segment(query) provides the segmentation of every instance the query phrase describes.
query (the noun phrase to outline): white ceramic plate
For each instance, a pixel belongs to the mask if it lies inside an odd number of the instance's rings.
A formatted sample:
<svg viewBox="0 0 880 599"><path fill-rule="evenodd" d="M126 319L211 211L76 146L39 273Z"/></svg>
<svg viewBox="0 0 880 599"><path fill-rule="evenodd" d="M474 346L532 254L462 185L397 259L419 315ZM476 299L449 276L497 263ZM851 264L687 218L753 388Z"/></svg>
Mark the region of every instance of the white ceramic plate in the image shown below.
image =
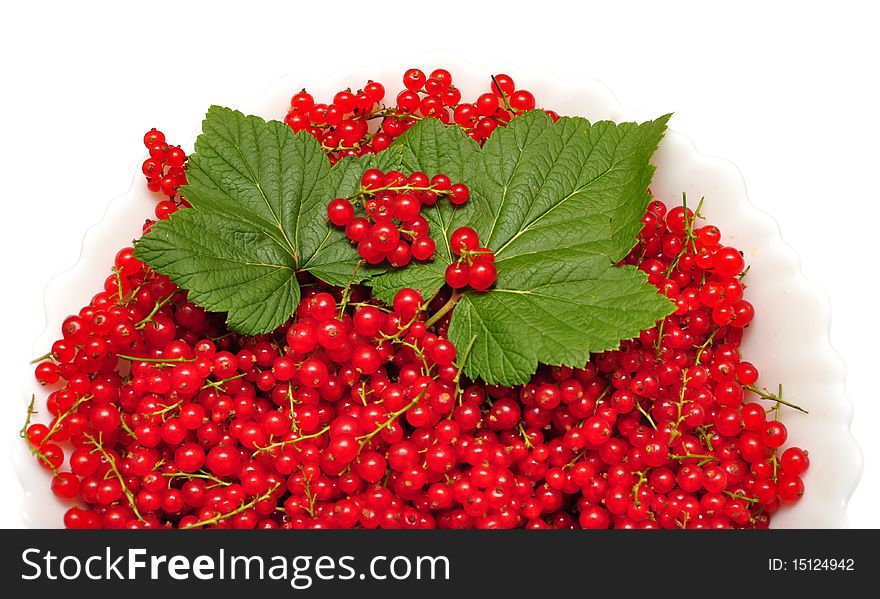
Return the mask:
<svg viewBox="0 0 880 599"><path fill-rule="evenodd" d="M844 366L829 342L830 309L825 296L801 275L797 254L783 242L776 222L749 203L742 176L730 162L701 155L687 138L670 130L653 159L657 169L651 187L655 195L669 204L678 203L684 191L690 199L705 198L702 214L724 232L723 242L743 250L749 268L746 296L756 307L757 315L746 336L742 350L745 358L756 364L762 374L758 384L771 388L783 382L787 399L809 410L808 416L788 409L785 414L790 443L809 449L811 465L805 477L806 494L794 507L784 507L772 517L773 528L835 528L847 526L846 504L861 475L861 456L849 429L852 411L844 389ZM35 342L34 355L43 355L58 336L63 319L89 302L109 272L115 253L140 235L142 222L151 216L156 200L146 189L139 171L129 192L111 202L103 220L87 231L78 264L54 278L45 290L46 329ZM424 56L415 65L427 70L442 66L449 69L466 99L488 90L489 74L504 72L512 75L519 86L534 91L540 104L564 115L582 115L591 120L642 121L658 115L624 109L604 85L592 80L563 81L547 72L523 70L508 64L473 66L452 53L438 52ZM336 90L361 87L369 78L385 83L390 102L401 88L400 79L408 64L385 63L347 68L321 81L288 76L276 82L259 100L234 106L246 113L279 120L285 116L291 94L305 86L318 98L328 101ZM65 506L51 494L49 473L39 467L22 442L17 444L13 459L25 493L21 513L26 527L60 527ZM47 393L34 382L32 368L27 368L21 415L33 392L40 406Z"/></svg>

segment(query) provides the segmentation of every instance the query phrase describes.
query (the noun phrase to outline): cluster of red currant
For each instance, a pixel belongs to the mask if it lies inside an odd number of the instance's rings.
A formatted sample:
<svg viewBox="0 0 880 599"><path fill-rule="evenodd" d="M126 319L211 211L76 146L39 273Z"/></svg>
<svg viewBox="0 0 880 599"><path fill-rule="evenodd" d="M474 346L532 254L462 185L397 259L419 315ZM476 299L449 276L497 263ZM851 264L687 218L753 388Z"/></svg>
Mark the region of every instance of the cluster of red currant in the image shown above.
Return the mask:
<svg viewBox="0 0 880 599"><path fill-rule="evenodd" d="M370 121L384 116L384 109L374 109L384 97L385 91L383 84L371 81L355 94L349 89L337 92L334 96L332 104L316 103L312 95L303 90L293 95L290 103L291 107L284 121L295 131L307 131L318 140L333 162L344 156L355 156L384 149L390 145L391 141L405 129L391 127L388 133L368 132Z"/></svg>
<svg viewBox="0 0 880 599"><path fill-rule="evenodd" d="M433 257L437 244L430 236L430 227L426 218L420 214L423 207L432 206L445 197L455 206L466 204L470 193L468 187L461 183L453 184L446 175L438 174L430 178L424 172L414 172L408 176L397 171L383 172L377 169L369 169L362 175L360 191L350 198L336 198L328 204L327 212L328 220L337 227L344 227L348 238L356 244L360 257L369 264L379 264L386 260L393 266L400 267L407 265L413 258L417 260L428 260ZM362 206L366 216L356 216L355 205Z"/></svg>
<svg viewBox="0 0 880 599"><path fill-rule="evenodd" d="M148 190L155 192L162 192L169 199L158 202L155 212L158 219L165 219L176 210L180 203L173 201L180 187L186 184L185 164L187 157L184 151L178 146L167 146L164 133L153 128L144 135L144 145L148 148L149 156L142 165L142 172L146 176Z"/></svg>
<svg viewBox="0 0 880 599"><path fill-rule="evenodd" d="M345 156L357 156L383 150L418 120L425 118L436 118L445 123L453 122L461 127L476 141L482 144L496 128L509 122L513 116L536 108L535 96L526 89L517 90L511 77L504 74L493 75L489 92L481 94L474 103L463 102L460 90L453 84L451 74L445 69L435 69L427 75L419 69L413 68L406 71L403 77L404 90L397 95L394 108L382 104L386 91L382 84L371 81L355 93L350 88L336 93L331 103L316 103L314 97L304 90L293 95L285 122L295 131L307 131L319 140L333 162ZM549 109L547 113L556 121L559 115Z"/></svg>
<svg viewBox="0 0 880 599"><path fill-rule="evenodd" d="M455 123L464 129L471 138L482 144L498 126L506 125L514 116L536 108L536 101L534 96L529 90L516 90L514 81L509 75L499 74L492 77L491 91L480 95L474 103L462 103L456 106L453 113L453 119ZM555 122L559 118L558 114L550 109L545 111Z"/></svg>
<svg viewBox="0 0 880 599"><path fill-rule="evenodd" d="M469 286L478 291L484 291L488 289L494 284L497 277L494 253L490 249L480 246L480 242L477 232L469 227L460 227L453 232L450 238L450 246L454 254L459 257L457 261L450 264L445 271L445 281L452 289L459 289Z"/></svg>
<svg viewBox="0 0 880 599"><path fill-rule="evenodd" d="M810 465L806 450L786 446L787 430L779 419L782 408L799 409L777 393L758 388L758 368L741 357L740 344L755 309L743 298L745 261L737 249L723 246L717 227L695 225L701 213L652 201L637 246L622 262L638 266L678 307L672 315L615 350L594 355L583 368L542 366L527 385L511 388L466 381L458 368L472 348L457 348L446 338L457 288L487 289L495 280L494 259L470 227L457 228L449 242L459 260L447 270L447 285L431 299L404 288L387 307L361 286L333 287L303 275L303 298L292 321L271 334L248 338L227 330L221 317L194 306L170 281L139 263L129 247L117 253L112 274L87 307L63 321L62 336L35 368L37 380L51 389L46 404L51 423L26 423L22 434L42 465L53 472L52 490L58 497L79 502L63 519L69 528L174 527L267 528L765 528L780 504L796 502L805 490L801 476ZM435 250L419 208L445 195L453 202L466 201L467 191L442 178L368 171L356 198L333 200L327 217L371 250L367 257L405 264L399 242L412 242L411 257L427 260ZM428 77L409 71L410 86L459 105L448 76L440 69ZM370 83L363 92L335 98L346 114L368 114L382 86ZM513 108L528 106L528 95L517 96L501 76L495 78ZM362 204L369 219L355 216L353 202ZM315 113L339 115L327 106Z"/></svg>
<svg viewBox="0 0 880 599"><path fill-rule="evenodd" d="M685 206L675 206L667 212L663 202L654 201L650 205L643 220L641 256L630 254L628 261L647 273L651 283L659 287L664 294L677 303L677 315L686 314L696 306L705 308L714 326L730 326L741 329L751 322L755 313L752 304L743 298L744 288L741 281L745 263L741 253L737 249L720 245L721 232L711 224L696 228L695 221L699 214L699 206L696 214ZM687 276L694 268L703 271L699 288L694 287L692 279ZM665 332L678 338L677 327ZM681 339L685 346L688 339Z"/></svg>

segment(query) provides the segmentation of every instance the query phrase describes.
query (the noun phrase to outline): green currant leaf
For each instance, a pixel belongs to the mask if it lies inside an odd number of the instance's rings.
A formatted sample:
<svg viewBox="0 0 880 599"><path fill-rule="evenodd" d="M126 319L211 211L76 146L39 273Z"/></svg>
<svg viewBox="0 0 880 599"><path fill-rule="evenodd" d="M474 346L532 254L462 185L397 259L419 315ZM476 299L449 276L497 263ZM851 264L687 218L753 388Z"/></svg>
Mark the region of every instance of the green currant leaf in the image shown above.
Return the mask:
<svg viewBox="0 0 880 599"><path fill-rule="evenodd" d="M613 266L633 248L649 198L646 190L654 170L649 161L665 131L668 116L642 124L601 122L592 124L583 118L563 118L555 123L543 111L533 111L513 119L507 127L497 129L480 150L456 127L446 127L432 118L416 124L395 143L404 146L403 164L409 169L443 173L470 186L471 200L460 209L442 201L426 212L438 249L435 261L376 276L369 282L385 298L403 287L419 288L426 297L443 285L445 267L453 261L448 238L460 225L475 228L483 244L495 252L498 275L497 285L487 293L464 292L453 312L448 336L460 348L474 344L463 367L468 377L509 385L525 383L541 363L582 366L591 352L607 349L649 327L673 308L640 274Z"/></svg>
<svg viewBox="0 0 880 599"><path fill-rule="evenodd" d="M646 192L654 170L649 161L665 131L668 116L641 124L603 121L593 124L582 118L563 117L555 124L541 111L531 111L490 137L482 151L473 191L482 201L486 218L476 224L484 244L495 251L497 260L566 248L578 248L609 257L613 261L620 260L634 247L649 198Z"/></svg>
<svg viewBox="0 0 880 599"><path fill-rule="evenodd" d="M397 292L406 287L419 290L425 300L431 298L441 287L444 279L446 266L450 263L436 257L435 260L424 263L414 267L414 263L400 269L389 269L385 272L373 276L368 283L372 288L373 296L389 305L393 304L393 299Z"/></svg>
<svg viewBox="0 0 880 599"><path fill-rule="evenodd" d="M216 106L210 108L187 165L187 183L180 192L193 208L179 210L168 220L155 223L152 231L136 243L135 255L155 270L166 275L188 292L191 300L207 309L226 312L229 326L243 334L265 333L283 324L294 311L300 298L296 272L307 272L330 283L343 286L351 279L360 258L343 233L326 222L326 205L334 196L351 194L357 187L363 170L377 164L389 169L399 164L402 149L364 158L341 160L334 168L316 140L306 132L294 133L287 125ZM361 272L354 280L369 276Z"/></svg>
<svg viewBox="0 0 880 599"><path fill-rule="evenodd" d="M454 310L448 333L450 339L459 347L466 347L471 339L475 339L463 372L471 379L480 378L491 384L515 385L527 382L540 363L583 367L591 353L616 348L621 340L634 337L673 310L674 306L647 283L647 275L632 267L612 267L606 257L576 248L544 252L538 257L522 256L508 260L505 268L500 270L496 286L489 293L464 293Z"/></svg>
<svg viewBox="0 0 880 599"><path fill-rule="evenodd" d="M136 256L158 272L168 274L177 285L189 290L188 299L210 311L227 312L227 323L233 329L254 334L269 332L280 326L297 307L300 297L300 290L296 277L296 264L292 254L261 229L245 221L231 219L226 215L191 209L180 209L168 219L155 223L151 232L137 243Z"/></svg>

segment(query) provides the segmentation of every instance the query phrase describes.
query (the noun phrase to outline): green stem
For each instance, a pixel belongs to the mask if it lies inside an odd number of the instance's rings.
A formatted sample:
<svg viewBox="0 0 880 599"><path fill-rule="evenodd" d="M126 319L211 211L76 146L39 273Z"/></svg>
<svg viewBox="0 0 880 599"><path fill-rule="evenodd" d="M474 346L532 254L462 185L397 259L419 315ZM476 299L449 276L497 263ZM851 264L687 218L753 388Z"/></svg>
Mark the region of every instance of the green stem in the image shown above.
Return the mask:
<svg viewBox="0 0 880 599"><path fill-rule="evenodd" d="M152 319L160 309L172 300L174 293L171 294L157 302L150 313L143 319L134 325L134 328L139 330L144 328L148 323L152 322Z"/></svg>
<svg viewBox="0 0 880 599"><path fill-rule="evenodd" d="M293 386L289 381L287 386L288 392L287 394L289 406L289 412L291 420L291 428L293 432L299 433L299 427L296 421L295 412L295 407L298 402L294 397Z"/></svg>
<svg viewBox="0 0 880 599"><path fill-rule="evenodd" d="M655 430L657 430L657 425L649 414L643 408L637 400L635 403L636 407L641 414L646 418L651 427Z"/></svg>
<svg viewBox="0 0 880 599"><path fill-rule="evenodd" d="M751 498L743 495L739 493L735 493L728 490L724 490L723 493L734 499L742 500L748 503L757 503L759 500L756 498Z"/></svg>
<svg viewBox="0 0 880 599"><path fill-rule="evenodd" d="M701 365L701 358L703 353L713 340L719 329L715 328L711 334L706 340L703 344L698 347L698 351L696 355L695 360L696 365Z"/></svg>
<svg viewBox="0 0 880 599"><path fill-rule="evenodd" d="M204 471L198 471L194 473L176 472L167 472L162 475L170 479L183 478L189 479L192 478L198 478L211 481L217 483L211 488L218 486L230 486L232 483L222 480L211 474Z"/></svg>
<svg viewBox="0 0 880 599"><path fill-rule="evenodd" d="M347 306L354 307L371 307L376 309L387 314L394 311L381 305L379 305L369 302L349 302Z"/></svg>
<svg viewBox="0 0 880 599"><path fill-rule="evenodd" d="M223 514L219 514L209 519L201 520L187 526L186 529L207 526L218 523L219 521L230 518L251 508L258 503L270 497L279 487L281 483L276 483L271 489L262 495L254 498L250 501L243 504L234 510Z"/></svg>
<svg viewBox="0 0 880 599"><path fill-rule="evenodd" d="M300 442L319 437L330 430L329 424L315 433L293 439L282 441L272 443L264 447L258 448L256 449L255 454L265 453L277 448L284 447L288 445L294 445Z"/></svg>
<svg viewBox="0 0 880 599"><path fill-rule="evenodd" d="M655 360L659 361L661 348L664 335L664 331L665 323L666 319L661 319L658 328L658 335L655 344L654 348Z"/></svg>
<svg viewBox="0 0 880 599"><path fill-rule="evenodd" d="M354 117L354 120L371 120L379 118L389 118L410 119L421 120L421 117L408 113L403 113L394 108L389 108L383 105L382 107L372 112Z"/></svg>
<svg viewBox="0 0 880 599"><path fill-rule="evenodd" d="M121 269L116 267L115 266L112 270L115 276L117 288L118 302L120 306L124 305L124 297L122 292L122 288Z"/></svg>
<svg viewBox="0 0 880 599"><path fill-rule="evenodd" d="M145 521L137 507L135 499L133 494L127 486L124 478L119 471L114 461L104 447L102 442L97 440L94 436L87 433L84 436L102 455L109 465L112 472L119 482L122 490L127 499L130 506L136 518L140 521Z"/></svg>
<svg viewBox="0 0 880 599"><path fill-rule="evenodd" d="M28 406L26 420L24 424L19 433L21 438L27 439L27 430L30 425L31 421L33 415L37 413L34 409L35 397L33 393L32 397Z"/></svg>
<svg viewBox="0 0 880 599"><path fill-rule="evenodd" d="M74 404L60 416L56 418L43 440L43 443L49 441L54 434L60 429L61 423L74 413L81 404L91 399L93 395L85 395L87 396L78 397Z"/></svg>
<svg viewBox="0 0 880 599"><path fill-rule="evenodd" d="M719 461L717 457L705 454L694 454L688 453L683 455L671 454L670 453L669 458L677 460L696 459L700 460Z"/></svg>
<svg viewBox="0 0 880 599"><path fill-rule="evenodd" d="M632 491L633 497L633 501L636 508L640 508L640 501L638 495L641 485L647 482L646 472L651 468L638 472L639 476L639 480L634 484Z"/></svg>
<svg viewBox="0 0 880 599"><path fill-rule="evenodd" d="M708 429L714 425L708 424L703 426L695 428L700 438L704 443L709 451L715 451L711 440L711 436Z"/></svg>
<svg viewBox="0 0 880 599"><path fill-rule="evenodd" d="M152 417L161 416L163 421L165 420L165 415L169 412L181 406L184 401L181 399L175 403L167 405L160 409L150 413L146 414L147 417Z"/></svg>
<svg viewBox="0 0 880 599"><path fill-rule="evenodd" d="M352 273L343 291L339 308L339 312L340 318L344 313L351 294L351 288L354 283L355 278L359 270L363 264L363 260L358 260Z"/></svg>
<svg viewBox="0 0 880 599"><path fill-rule="evenodd" d="M456 364L458 371L454 377L455 387L454 393L457 398L461 393L460 381L464 366L466 363L473 346L477 338L477 335L473 335L460 360L457 360L458 364Z"/></svg>
<svg viewBox="0 0 880 599"><path fill-rule="evenodd" d="M53 352L50 351L42 356L41 356L30 361L29 364L36 364L53 357Z"/></svg>
<svg viewBox="0 0 880 599"><path fill-rule="evenodd" d="M532 449L535 447L530 440L525 430L524 426L521 421L518 425L518 429L521 437L526 445L527 448Z"/></svg>
<svg viewBox="0 0 880 599"><path fill-rule="evenodd" d="M404 340L397 340L396 343L412 350L422 363L422 371L423 375L428 376L431 370L431 367L425 358L425 354L423 349Z"/></svg>
<svg viewBox="0 0 880 599"><path fill-rule="evenodd" d="M417 404L424 394L427 388L426 386L415 398L412 399L410 403L399 410L391 414L388 419L379 426L373 431L364 435L357 437L357 440L361 442L361 448L366 445L369 441L383 430L387 428L395 420Z"/></svg>
<svg viewBox="0 0 880 599"><path fill-rule="evenodd" d="M123 430L133 439L137 442L137 437L135 433L126 422L124 415L120 419L120 425Z"/></svg>
<svg viewBox="0 0 880 599"><path fill-rule="evenodd" d="M460 299L461 299L462 295L453 295L439 310L426 321L426 327L429 328L437 322L453 309Z"/></svg>
<svg viewBox="0 0 880 599"><path fill-rule="evenodd" d="M19 434L24 440L27 445L30 452L43 464L50 468L54 475L58 476L58 470L54 466L47 458L40 448L33 445L27 435L27 430L31 422L32 416L37 413L33 408L35 399L33 394L28 408L26 421Z"/></svg>
<svg viewBox="0 0 880 599"><path fill-rule="evenodd" d="M321 142L321 147L323 151L328 153L349 150L357 150L368 144L379 134L380 130L376 130L367 134L363 139L350 146L346 146L342 141L335 147L328 146Z"/></svg>
<svg viewBox="0 0 880 599"><path fill-rule="evenodd" d="M409 331L410 327L418 321L420 314L421 310L424 309L425 305L421 305L420 308L408 323L400 327L397 333L391 336L383 335L382 338L385 341L389 341L395 344L405 333Z"/></svg>
<svg viewBox="0 0 880 599"><path fill-rule="evenodd" d="M395 186L383 186L375 188L369 188L361 187L356 194L346 199L355 200L369 196L374 196L383 191L400 192L411 192L409 191L424 192L431 191L438 195L449 196L453 195L454 191L450 189L441 190L436 188L436 185L432 184L427 186L417 186L406 184Z"/></svg>
<svg viewBox="0 0 880 599"><path fill-rule="evenodd" d="M302 464L300 464L299 468L303 475L303 487L308 503L307 511L313 519L315 515L315 497L311 489L311 476L307 476Z"/></svg>
<svg viewBox="0 0 880 599"><path fill-rule="evenodd" d="M130 361L166 364L177 363L192 363L198 361L195 358L189 359L181 357L177 358L153 358L132 356L123 354L117 354L118 358Z"/></svg>
<svg viewBox="0 0 880 599"><path fill-rule="evenodd" d="M700 212L704 202L705 197L702 197L692 218L688 219L686 193L683 192L682 208L684 208L685 242L683 249L678 254L671 263L666 272L667 279L677 266L683 256L688 253L689 245L691 253L695 255L698 253L696 243L697 239L694 230L695 219L702 217Z"/></svg>
<svg viewBox="0 0 880 599"><path fill-rule="evenodd" d="M212 381L206 380L200 390L206 389L210 387L213 388L222 393L224 393L226 389L225 388L226 383L235 380L245 377L248 373L241 373L219 381Z"/></svg>
<svg viewBox="0 0 880 599"><path fill-rule="evenodd" d="M762 399L775 402L797 410L805 414L809 413L808 411L797 405L789 402L782 399L782 387L780 384L778 394L772 393L765 389L761 389L755 385L749 385L744 387L744 388L757 394Z"/></svg>

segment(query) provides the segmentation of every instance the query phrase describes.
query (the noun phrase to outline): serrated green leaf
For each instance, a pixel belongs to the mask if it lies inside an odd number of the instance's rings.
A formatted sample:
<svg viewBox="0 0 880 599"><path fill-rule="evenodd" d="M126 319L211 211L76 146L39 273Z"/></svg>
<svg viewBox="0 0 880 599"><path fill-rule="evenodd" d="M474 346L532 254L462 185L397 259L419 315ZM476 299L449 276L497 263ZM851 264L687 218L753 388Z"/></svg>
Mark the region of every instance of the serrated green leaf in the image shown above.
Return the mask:
<svg viewBox="0 0 880 599"><path fill-rule="evenodd" d="M435 119L427 119L416 124L395 142L404 148L403 165L409 169L443 173L470 186L471 198L465 206L457 208L445 201L424 212L438 246L436 259L447 265L454 259L448 244L449 235L461 225L475 228L486 246L495 251L497 263L516 256L569 247L586 249L618 261L633 247L648 200L646 189L654 172L649 160L663 135L668 116L642 124L601 122L591 124L583 118L562 118L556 124L542 111L532 111L512 120L507 127L497 129L481 150L457 127L447 127ZM405 269L417 283L425 284L429 274L417 271L425 266L416 264ZM395 274L393 282L406 286L407 276ZM430 267L437 274L436 288L443 284L442 270ZM392 282L376 280L377 284L389 289Z"/></svg>
<svg viewBox="0 0 880 599"><path fill-rule="evenodd" d="M252 334L270 331L283 324L295 309L300 295L295 272L306 271L332 284L344 285L351 279L359 258L344 234L326 223L326 203L338 194L348 194L355 188L364 169L374 164L398 165L401 149L363 159L346 159L333 167L317 142L309 133L294 133L287 125L216 106L209 110L187 166L188 183L180 191L193 207L178 211L169 222L160 222L136 244L136 256L190 292L189 299L209 309L227 312L228 325L241 333Z"/></svg>
<svg viewBox="0 0 880 599"><path fill-rule="evenodd" d="M314 252L322 235L320 212L330 165L318 142L308 132L295 133L283 123L244 115L238 111L213 105L208 111L202 130L195 143L195 153L189 157L187 167L187 185L181 188L181 194L195 209L229 216L233 219L246 222L262 230L293 256L298 264Z"/></svg>
<svg viewBox="0 0 880 599"><path fill-rule="evenodd" d="M648 162L665 128L665 119L643 124L589 123L582 119L562 119L555 125L540 111L521 116L497 131L482 149L458 128L427 118L406 132L392 148L378 155L341 160L334 168L309 134L292 132L288 126L215 106L210 110L188 166L188 182L181 192L193 206L156 225L136 246L136 256L189 291L191 300L212 310L227 312L230 326L242 333L268 332L280 326L294 310L300 297L295 272L306 271L337 286L371 276L376 296L389 302L401 286L419 287L427 298L442 285L445 268L453 259L447 238L459 226L472 225L495 252L500 274L496 288L485 294L464 293L454 311L448 335L462 348L476 338L464 369L469 376L506 384L524 383L540 363L582 365L591 351L605 349L649 326L670 311L671 304L645 283L642 273L611 266L633 246L647 198L644 192L653 171ZM361 174L369 167L444 173L471 186L471 200L462 208L443 201L425 212L439 247L436 261L382 273L365 267L354 276L358 255L342 232L326 224L326 203L334 197L348 197L357 191Z"/></svg>
<svg viewBox="0 0 880 599"><path fill-rule="evenodd" d="M484 200L487 213L492 215L491 222L480 222L477 229L487 246L495 250L498 261L522 255L567 248L577 248L609 257L613 262L622 259L634 245L649 198L646 191L654 170L649 161L665 130L667 117L641 124L601 122L591 124L583 118L562 118L554 125L544 113L533 111L515 120L488 140L481 155L474 192Z"/></svg>
<svg viewBox="0 0 880 599"><path fill-rule="evenodd" d="M401 288L408 287L418 290L426 301L431 298L441 287L447 262L436 260L421 264L416 268L412 268L412 264L404 268L389 270L380 276L374 276L369 282L373 292L373 296L389 305L392 304L394 296Z"/></svg>
<svg viewBox="0 0 880 599"><path fill-rule="evenodd" d="M295 310L301 294L295 276L295 265L292 255L280 246L261 229L250 224L231 219L226 215L193 210L178 210L170 219L155 223L150 234L137 247L137 257L159 272L173 273L173 280L180 286L189 290L189 300L211 311L228 312L228 325L234 329L255 334L268 332L276 328Z"/></svg>
<svg viewBox="0 0 880 599"><path fill-rule="evenodd" d="M468 378L479 378L490 384L516 385L525 383L536 370L539 363L582 367L592 353L615 348L621 340L633 337L671 310L672 304L648 284L646 275L633 267L610 267L606 257L572 249L544 253L538 258L521 256L509 260L507 268L500 272L496 287L490 293L465 293L455 307L449 329L449 337L460 348L476 338L463 369Z"/></svg>
<svg viewBox="0 0 880 599"><path fill-rule="evenodd" d="M432 173L442 172L469 185L472 199L461 209L442 202L425 212L439 247L434 264L414 265L373 278L370 283L383 297L392 297L401 287L416 287L430 294L442 285L445 268L453 258L447 239L456 228L467 225L477 230L484 245L495 251L499 277L496 287L487 293L465 292L453 313L448 337L461 348L477 337L464 368L468 376L505 384L524 383L540 363L583 365L591 351L602 351L650 326L669 312L672 306L636 273L612 266L633 248L648 201L646 190L654 170L649 161L663 135L668 116L644 124L600 122L593 124L582 118L563 118L555 123L542 111L533 111L512 120L507 127L497 129L481 149L476 149L458 127L446 127L432 118L416 124L396 142L404 147L404 166Z"/></svg>
<svg viewBox="0 0 880 599"><path fill-rule="evenodd" d="M474 159L480 152L480 146L474 140L467 136L461 127L445 125L437 119L429 118L418 122L399 137L394 145L401 148L403 167L409 172L420 170L431 176L444 173L454 181L463 180L472 172Z"/></svg>

